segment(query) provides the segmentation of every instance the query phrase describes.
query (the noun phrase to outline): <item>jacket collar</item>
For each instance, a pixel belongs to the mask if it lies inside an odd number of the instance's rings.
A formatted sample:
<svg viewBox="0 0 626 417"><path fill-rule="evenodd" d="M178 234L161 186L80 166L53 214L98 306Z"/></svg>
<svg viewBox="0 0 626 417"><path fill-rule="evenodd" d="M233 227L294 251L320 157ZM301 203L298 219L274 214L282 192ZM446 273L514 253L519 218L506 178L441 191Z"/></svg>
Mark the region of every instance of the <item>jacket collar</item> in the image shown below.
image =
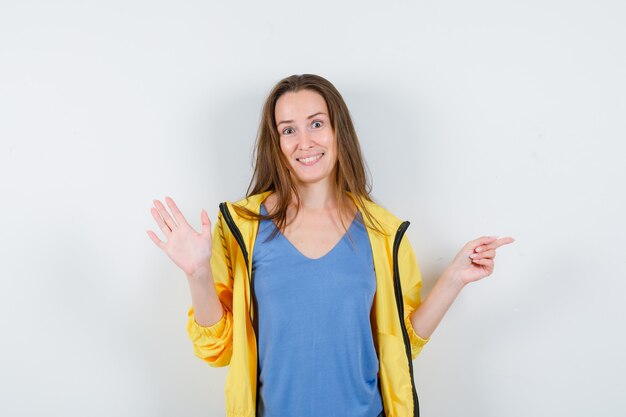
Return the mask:
<svg viewBox="0 0 626 417"><path fill-rule="evenodd" d="M375 202L364 199L362 199L362 203L372 215L375 218L380 222L386 232L393 234L402 222L401 220L386 209ZM260 205L273 191L270 190L247 197L236 202L235 204L246 208L256 213L260 213ZM346 192L352 199L356 206L360 209L359 203L356 198L351 192ZM363 216L363 221L368 227L372 227L372 222L365 216ZM231 214L240 221L243 220L234 210L231 210Z"/></svg>

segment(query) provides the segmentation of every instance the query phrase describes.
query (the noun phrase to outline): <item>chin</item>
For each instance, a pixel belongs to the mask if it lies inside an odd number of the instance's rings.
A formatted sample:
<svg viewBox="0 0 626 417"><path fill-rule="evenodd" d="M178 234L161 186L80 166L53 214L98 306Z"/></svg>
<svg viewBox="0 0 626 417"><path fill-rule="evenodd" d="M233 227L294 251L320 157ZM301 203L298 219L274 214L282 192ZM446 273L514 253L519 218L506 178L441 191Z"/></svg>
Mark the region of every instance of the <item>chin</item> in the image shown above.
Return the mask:
<svg viewBox="0 0 626 417"><path fill-rule="evenodd" d="M291 177L296 183L303 184L313 184L330 180L334 173L332 169L330 172L316 172L318 173L310 172L302 172L301 167L291 166Z"/></svg>
<svg viewBox="0 0 626 417"><path fill-rule="evenodd" d="M328 179L328 176L302 176L292 175L292 179L297 183L304 184L312 184L324 181Z"/></svg>

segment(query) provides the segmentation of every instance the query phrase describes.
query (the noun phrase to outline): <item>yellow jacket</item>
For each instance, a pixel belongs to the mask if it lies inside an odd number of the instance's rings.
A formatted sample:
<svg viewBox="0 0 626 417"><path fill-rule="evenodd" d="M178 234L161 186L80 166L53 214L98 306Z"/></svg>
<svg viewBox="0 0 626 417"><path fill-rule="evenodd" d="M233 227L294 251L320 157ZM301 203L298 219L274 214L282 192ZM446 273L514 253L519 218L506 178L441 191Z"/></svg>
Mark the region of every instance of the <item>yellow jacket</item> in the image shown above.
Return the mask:
<svg viewBox="0 0 626 417"><path fill-rule="evenodd" d="M252 253L259 223L239 216L232 207L232 202L220 203L220 208L213 233L211 265L216 289L225 311L221 320L211 326L202 326L195 322L193 306L188 310L187 332L192 342L195 355L214 367L230 365L225 387L227 417L252 417L256 415L258 373L255 312L256 300L253 292L252 275ZM379 360L379 377L385 417L398 417L419 416L419 405L414 383L412 363L429 339L424 339L415 333L408 316L420 305L421 274L412 248L407 238L402 238L410 222L403 222L378 204L365 201L366 207L385 229L387 237L367 228L372 250L377 285L370 318L373 337ZM259 213L261 202L272 192L267 191L241 200L237 204ZM365 224L369 225L368 220L363 215Z"/></svg>

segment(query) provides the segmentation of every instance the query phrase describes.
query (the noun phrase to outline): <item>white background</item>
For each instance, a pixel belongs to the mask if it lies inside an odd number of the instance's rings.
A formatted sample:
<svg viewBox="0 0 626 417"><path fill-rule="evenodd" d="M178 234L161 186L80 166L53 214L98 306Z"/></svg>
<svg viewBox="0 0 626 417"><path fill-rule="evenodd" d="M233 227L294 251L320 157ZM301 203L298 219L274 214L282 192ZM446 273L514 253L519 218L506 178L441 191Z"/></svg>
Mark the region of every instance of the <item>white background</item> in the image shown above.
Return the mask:
<svg viewBox="0 0 626 417"><path fill-rule="evenodd" d="M414 364L422 415L430 417L623 416L626 409L625 260L626 47L626 6L621 1L441 1L336 2L112 1L0 2L0 262L1 290L0 415L8 416L224 416L224 382L227 368L211 368L194 356L185 329L190 296L184 275L148 237L146 229L161 233L149 212L153 199L171 195L197 230L202 207L215 219L220 201L243 198L251 173L251 151L264 98L276 81L293 73L316 73L333 81L350 107L373 180L375 199L412 225L408 232L422 270L425 297L452 258L467 241L485 235L513 236L517 241L498 249L494 274L465 288Z"/></svg>

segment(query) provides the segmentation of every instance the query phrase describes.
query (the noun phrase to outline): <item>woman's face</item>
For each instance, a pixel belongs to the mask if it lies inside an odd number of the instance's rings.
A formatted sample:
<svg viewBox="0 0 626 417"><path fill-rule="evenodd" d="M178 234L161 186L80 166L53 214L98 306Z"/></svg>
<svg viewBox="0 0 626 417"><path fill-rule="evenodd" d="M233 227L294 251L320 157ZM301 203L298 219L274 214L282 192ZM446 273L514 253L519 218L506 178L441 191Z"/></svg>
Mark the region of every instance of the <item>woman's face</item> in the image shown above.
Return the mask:
<svg viewBox="0 0 626 417"><path fill-rule="evenodd" d="M280 139L280 146L282 151L289 163L292 176L297 183L304 184L316 183L322 181L330 181L337 161L337 149L335 135L330 120L326 103L323 97L315 91L304 89L297 92L288 92L284 94L277 100L275 108L275 120Z"/></svg>

